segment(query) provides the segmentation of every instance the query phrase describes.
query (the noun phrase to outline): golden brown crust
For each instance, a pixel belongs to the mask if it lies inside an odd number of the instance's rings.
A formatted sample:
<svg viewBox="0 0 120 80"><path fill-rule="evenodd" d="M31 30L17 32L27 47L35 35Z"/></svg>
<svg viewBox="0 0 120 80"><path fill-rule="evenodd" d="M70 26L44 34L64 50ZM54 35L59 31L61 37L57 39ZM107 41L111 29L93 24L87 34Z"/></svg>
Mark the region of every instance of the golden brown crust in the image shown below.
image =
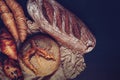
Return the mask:
<svg viewBox="0 0 120 80"><path fill-rule="evenodd" d="M3 0L0 0L0 10L1 18L3 21L3 22L9 31L15 39L17 42L19 39L18 34L15 21L13 15L10 11L9 9Z"/></svg>
<svg viewBox="0 0 120 80"><path fill-rule="evenodd" d="M12 37L5 29L1 29L0 40L0 44L1 52L2 52L7 55L11 58L17 60L17 51L15 43Z"/></svg>
<svg viewBox="0 0 120 80"><path fill-rule="evenodd" d="M24 14L24 12L22 8L16 1L17 0L5 0L6 3L14 15L15 21L17 25L18 32L21 43L22 42L26 39L27 33L27 29L26 18Z"/></svg>
<svg viewBox="0 0 120 80"><path fill-rule="evenodd" d="M3 68L4 72L6 75L8 77L13 80L19 80L17 79L22 80L23 80L23 77L22 72L18 64L18 62L9 58L5 60L3 64Z"/></svg>

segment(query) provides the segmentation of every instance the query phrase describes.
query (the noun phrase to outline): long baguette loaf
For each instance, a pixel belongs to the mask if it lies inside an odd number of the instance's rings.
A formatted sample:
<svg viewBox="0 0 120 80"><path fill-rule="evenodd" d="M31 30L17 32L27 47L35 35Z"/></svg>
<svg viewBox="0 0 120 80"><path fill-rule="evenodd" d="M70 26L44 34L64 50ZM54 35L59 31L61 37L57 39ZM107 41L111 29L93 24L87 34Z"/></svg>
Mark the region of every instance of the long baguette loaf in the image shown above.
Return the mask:
<svg viewBox="0 0 120 80"><path fill-rule="evenodd" d="M68 47L69 48L82 54L90 52L95 46L96 42L95 38L94 37L91 32L90 32L86 26L81 20L66 9L63 7L58 3L54 0L28 0L27 8L28 12L35 22L36 23L41 26L38 27L50 35L63 45Z"/></svg>

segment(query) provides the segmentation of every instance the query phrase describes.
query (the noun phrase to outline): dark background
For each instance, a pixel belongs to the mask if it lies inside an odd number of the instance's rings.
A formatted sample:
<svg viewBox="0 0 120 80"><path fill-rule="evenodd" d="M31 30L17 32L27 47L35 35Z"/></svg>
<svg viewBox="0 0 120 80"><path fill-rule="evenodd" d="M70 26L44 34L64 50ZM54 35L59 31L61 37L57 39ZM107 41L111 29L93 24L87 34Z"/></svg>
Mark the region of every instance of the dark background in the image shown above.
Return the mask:
<svg viewBox="0 0 120 80"><path fill-rule="evenodd" d="M120 80L120 61L119 63L120 53L120 33L119 34L120 30L119 28L120 26L120 2L116 0L57 0L57 1L72 12L82 20L84 21L84 22L95 36L97 41L96 47L95 47L93 51L88 54L85 55L85 61L87 65L86 69L75 79L73 80ZM17 0L23 5L25 12L26 10L26 0ZM28 16L27 13L26 16Z"/></svg>

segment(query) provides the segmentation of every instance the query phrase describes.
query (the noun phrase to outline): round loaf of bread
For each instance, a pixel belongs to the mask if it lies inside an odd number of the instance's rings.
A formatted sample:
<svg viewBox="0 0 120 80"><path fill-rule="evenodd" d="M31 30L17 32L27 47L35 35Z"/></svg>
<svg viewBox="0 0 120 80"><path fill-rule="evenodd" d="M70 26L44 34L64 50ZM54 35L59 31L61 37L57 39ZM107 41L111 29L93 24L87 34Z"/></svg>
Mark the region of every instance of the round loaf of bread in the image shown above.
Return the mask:
<svg viewBox="0 0 120 80"><path fill-rule="evenodd" d="M45 35L36 35L38 36L34 36L26 41L27 42L23 43L21 50L22 56L20 59L20 65L22 69L25 76L25 78L32 77L30 78L38 77L42 77L47 76L51 74L57 70L59 66L60 62L60 54L59 47L55 41L49 37ZM26 66L22 58L26 53L26 52L32 48L31 40L33 40L35 44L36 47L44 49L46 51L47 51L48 54L52 54L54 56L55 60L49 59L45 59L44 57L37 55L37 50L32 57L30 59L31 64L37 69L38 73L37 75L31 70Z"/></svg>

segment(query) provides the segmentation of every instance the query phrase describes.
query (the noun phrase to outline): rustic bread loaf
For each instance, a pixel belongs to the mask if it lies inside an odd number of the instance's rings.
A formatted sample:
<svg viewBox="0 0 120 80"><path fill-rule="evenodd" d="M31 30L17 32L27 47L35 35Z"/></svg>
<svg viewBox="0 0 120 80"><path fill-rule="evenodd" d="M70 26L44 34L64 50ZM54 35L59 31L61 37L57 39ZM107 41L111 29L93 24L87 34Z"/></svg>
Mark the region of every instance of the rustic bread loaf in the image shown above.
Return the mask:
<svg viewBox="0 0 120 80"><path fill-rule="evenodd" d="M72 13L66 9L55 0L28 0L27 8L28 12L34 21L34 22L38 24L39 26L34 27L35 31L37 29L41 29L45 32L51 36L63 45L71 49L75 52L78 52L82 54L90 52L95 46L96 42L95 38L91 32L89 30L82 20L81 20L76 16Z"/></svg>
<svg viewBox="0 0 120 80"><path fill-rule="evenodd" d="M30 39L24 43L21 49L22 51L23 56L27 53L25 52L31 48L31 45L30 40L34 40L35 43L37 47L41 48L45 50L49 53L52 53L55 59L56 60L49 60L44 58L44 57L36 55L36 53L31 57L30 61L33 66L34 64L34 66L38 71L39 72L36 76L35 73L28 68L24 63L24 61L20 60L20 65L22 69L25 76L25 78L29 78L31 76L32 78L36 77L34 78L39 77L43 77L51 74L57 70L60 63L60 57L59 48L55 41L53 41L50 37L41 35L36 35L38 36L35 36Z"/></svg>

